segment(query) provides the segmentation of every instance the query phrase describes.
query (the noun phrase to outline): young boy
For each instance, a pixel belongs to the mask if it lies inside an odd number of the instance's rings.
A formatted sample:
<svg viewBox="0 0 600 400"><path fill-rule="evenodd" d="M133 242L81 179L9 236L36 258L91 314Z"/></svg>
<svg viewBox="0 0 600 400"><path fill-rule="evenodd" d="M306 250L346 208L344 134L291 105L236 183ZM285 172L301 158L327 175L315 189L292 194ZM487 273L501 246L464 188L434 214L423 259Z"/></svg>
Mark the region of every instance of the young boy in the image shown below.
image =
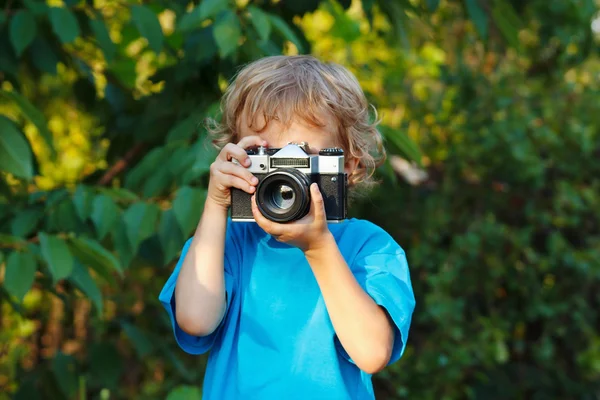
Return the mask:
<svg viewBox="0 0 600 400"><path fill-rule="evenodd" d="M342 147L345 153L345 169L351 186L367 181L384 155L376 125L370 122L368 103L356 79L343 67L323 63L310 56L276 56L262 59L247 66L240 72L223 98L221 123L214 126L217 144L225 144L211 167L208 192L202 216L194 236L185 244L179 261L159 296L171 319L177 343L188 353L201 354L211 350L203 387L203 399L374 399L371 375L400 358L405 348L415 302L405 252L383 229L363 220L350 219L338 224L327 224L321 193L316 184L311 185L311 211L299 221L283 224L275 223L263 217L252 197L254 222L231 222L228 216L231 187L253 194L258 181L246 168L251 164L245 149L252 146L284 147L288 142L307 142L310 153L318 153L321 148Z"/></svg>

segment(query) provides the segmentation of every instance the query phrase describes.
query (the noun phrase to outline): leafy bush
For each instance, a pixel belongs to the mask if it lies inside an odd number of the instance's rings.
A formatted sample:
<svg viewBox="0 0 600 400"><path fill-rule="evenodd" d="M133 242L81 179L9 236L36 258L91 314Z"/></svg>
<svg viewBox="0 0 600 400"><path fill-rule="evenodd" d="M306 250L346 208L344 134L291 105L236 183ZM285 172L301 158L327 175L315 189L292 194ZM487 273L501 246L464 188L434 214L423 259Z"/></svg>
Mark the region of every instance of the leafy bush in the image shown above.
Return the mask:
<svg viewBox="0 0 600 400"><path fill-rule="evenodd" d="M408 352L398 365L378 377L382 395L427 399L477 398L482 399L596 399L600 389L600 84L600 63L597 56L576 67L558 59L545 70L536 71L531 59L520 53L488 54L469 67L467 55L475 49L465 49L463 61L445 65L440 77L423 98L406 99L412 120L420 121L420 143L428 159L428 179L418 186L388 181L356 213L384 226L407 249L418 300ZM412 81L405 92L410 92L418 81Z"/></svg>
<svg viewBox="0 0 600 400"><path fill-rule="evenodd" d="M213 114L226 82L242 63L270 54L308 52L349 66L381 113L390 162L378 172L383 184L352 212L357 216L370 219L384 227L408 250L418 304L406 356L375 378L380 398L592 398L600 389L599 249L599 61L590 22L597 8L593 0L551 2L481 1L327 1L263 2L204 0L189 7L187 2L42 2L23 0L0 5L0 279L1 311L0 393L17 398L197 398L206 358L186 356L177 347L157 296L185 239L193 232L205 195L207 169L215 154L204 145L203 117ZM397 155L425 169L429 179L415 187L398 178Z"/></svg>

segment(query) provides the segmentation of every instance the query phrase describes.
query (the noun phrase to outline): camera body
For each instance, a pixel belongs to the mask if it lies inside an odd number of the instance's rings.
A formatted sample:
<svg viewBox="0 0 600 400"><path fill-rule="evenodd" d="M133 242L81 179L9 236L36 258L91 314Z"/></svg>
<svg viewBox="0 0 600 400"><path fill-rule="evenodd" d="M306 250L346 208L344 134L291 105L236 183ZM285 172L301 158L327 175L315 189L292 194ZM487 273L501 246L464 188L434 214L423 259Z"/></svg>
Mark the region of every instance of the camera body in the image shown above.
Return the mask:
<svg viewBox="0 0 600 400"><path fill-rule="evenodd" d="M247 168L259 181L255 192L258 209L267 219L280 223L292 222L305 216L310 211L310 185L316 182L323 196L327 222L339 222L347 219L347 200L348 180L344 168L344 157L343 150L339 148L329 148L320 150L318 155L309 155L305 150L306 143L299 144L291 143L280 149L269 149L262 147L246 150L252 164ZM236 188L231 188L231 220L238 222L254 222L251 205L251 194Z"/></svg>

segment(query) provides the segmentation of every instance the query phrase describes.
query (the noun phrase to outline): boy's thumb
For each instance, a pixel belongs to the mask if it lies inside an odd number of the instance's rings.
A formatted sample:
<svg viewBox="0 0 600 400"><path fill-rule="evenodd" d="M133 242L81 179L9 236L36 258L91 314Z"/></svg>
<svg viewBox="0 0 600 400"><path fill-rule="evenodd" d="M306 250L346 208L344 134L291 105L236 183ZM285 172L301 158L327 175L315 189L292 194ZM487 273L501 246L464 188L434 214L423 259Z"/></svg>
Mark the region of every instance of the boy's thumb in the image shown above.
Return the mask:
<svg viewBox="0 0 600 400"><path fill-rule="evenodd" d="M315 212L317 216L322 216L323 213L324 215L324 201L322 195L318 186L316 183L312 183L310 188L311 192L312 201L313 201L315 208Z"/></svg>

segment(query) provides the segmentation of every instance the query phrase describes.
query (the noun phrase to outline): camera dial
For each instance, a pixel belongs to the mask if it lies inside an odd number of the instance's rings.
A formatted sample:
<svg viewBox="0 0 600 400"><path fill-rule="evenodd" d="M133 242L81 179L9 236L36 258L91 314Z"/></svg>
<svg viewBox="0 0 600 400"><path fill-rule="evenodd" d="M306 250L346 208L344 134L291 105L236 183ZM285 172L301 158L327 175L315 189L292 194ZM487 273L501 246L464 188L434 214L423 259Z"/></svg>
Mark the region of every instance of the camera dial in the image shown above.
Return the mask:
<svg viewBox="0 0 600 400"><path fill-rule="evenodd" d="M319 151L319 155L326 156L337 156L345 154L342 148L335 147L331 147L333 148L326 148L322 149Z"/></svg>

